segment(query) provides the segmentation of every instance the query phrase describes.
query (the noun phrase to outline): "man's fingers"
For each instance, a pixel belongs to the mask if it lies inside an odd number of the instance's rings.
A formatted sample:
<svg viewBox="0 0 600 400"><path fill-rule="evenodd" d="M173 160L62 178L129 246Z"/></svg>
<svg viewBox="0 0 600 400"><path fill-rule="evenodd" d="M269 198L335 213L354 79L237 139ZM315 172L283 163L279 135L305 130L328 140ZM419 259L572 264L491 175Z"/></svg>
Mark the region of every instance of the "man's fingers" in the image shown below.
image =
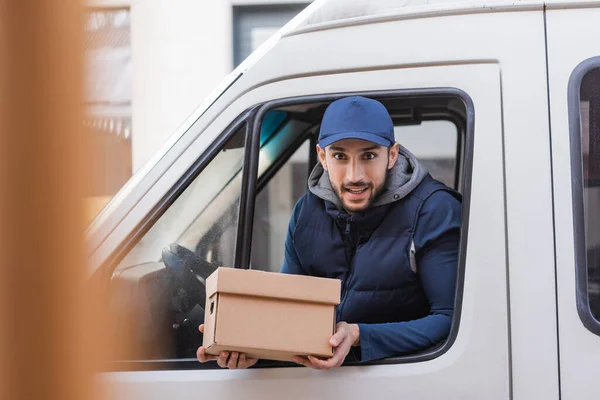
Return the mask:
<svg viewBox="0 0 600 400"><path fill-rule="evenodd" d="M335 348L333 357L328 360L327 361L330 366L329 368L332 368L341 366L345 360L346 357L349 353L351 346L351 344L347 336L342 343Z"/></svg>
<svg viewBox="0 0 600 400"><path fill-rule="evenodd" d="M208 361L216 359L216 356L206 354L205 349L204 347L200 347L197 351L197 357L199 361L203 363Z"/></svg>
<svg viewBox="0 0 600 400"><path fill-rule="evenodd" d="M227 365L229 369L235 369L238 367L238 363L239 353L237 352L232 352Z"/></svg>
<svg viewBox="0 0 600 400"><path fill-rule="evenodd" d="M310 362L322 369L330 369L338 367L342 365L348 352L350 347L346 340L334 350L334 354L330 359L324 360L319 359L313 356L308 356Z"/></svg>
<svg viewBox="0 0 600 400"><path fill-rule="evenodd" d="M200 362L205 362L213 360L216 360L218 365L222 368L237 369L244 369L252 366L258 362L258 358L253 358L247 357L244 353L234 352L221 352L219 356L210 355L206 354L206 350L204 347L200 347L197 351L197 357Z"/></svg>
<svg viewBox="0 0 600 400"><path fill-rule="evenodd" d="M318 369L318 368L310 362L307 358L299 356L296 356L291 359L296 363L302 365L309 368Z"/></svg>
<svg viewBox="0 0 600 400"><path fill-rule="evenodd" d="M312 356L308 356L309 361L318 368L327 370L335 367L337 362L337 358L333 357L327 360L321 360L317 358Z"/></svg>
<svg viewBox="0 0 600 400"><path fill-rule="evenodd" d="M293 361L304 366L314 369L323 370L328 370L338 366L341 364L338 357L335 356L329 359L325 360L321 360L313 356L303 357L297 356L292 358Z"/></svg>
<svg viewBox="0 0 600 400"><path fill-rule="evenodd" d="M343 328L341 329L340 329L331 337L330 341L330 345L334 347L336 347L342 343L347 336L347 331Z"/></svg>
<svg viewBox="0 0 600 400"><path fill-rule="evenodd" d="M239 357L238 364L238 368L241 369L245 369L250 367L257 363L258 359L254 358L248 357L243 353L241 353Z"/></svg>
<svg viewBox="0 0 600 400"><path fill-rule="evenodd" d="M221 352L217 359L217 364L222 368L227 368L227 362L229 357L229 353L227 352Z"/></svg>
<svg viewBox="0 0 600 400"><path fill-rule="evenodd" d="M204 333L204 324L201 324L199 327L199 331L202 333Z"/></svg>
<svg viewBox="0 0 600 400"><path fill-rule="evenodd" d="M198 347L196 355L197 355L197 359L201 362L205 362L206 360L205 352L203 347Z"/></svg>

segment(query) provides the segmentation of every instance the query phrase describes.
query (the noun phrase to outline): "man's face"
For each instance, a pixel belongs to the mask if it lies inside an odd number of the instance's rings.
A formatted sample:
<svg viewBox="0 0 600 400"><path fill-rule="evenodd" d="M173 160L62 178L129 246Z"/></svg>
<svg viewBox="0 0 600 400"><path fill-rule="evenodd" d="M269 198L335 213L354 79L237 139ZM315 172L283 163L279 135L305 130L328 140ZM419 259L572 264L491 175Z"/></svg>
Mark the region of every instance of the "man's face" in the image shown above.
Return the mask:
<svg viewBox="0 0 600 400"><path fill-rule="evenodd" d="M345 210L351 213L360 212L366 210L383 190L385 186L387 171L394 166L398 157L399 145L395 144L390 148L378 145L374 143L357 139L346 139L334 143L324 149L317 146L317 150L321 164L328 173L333 188L340 199Z"/></svg>

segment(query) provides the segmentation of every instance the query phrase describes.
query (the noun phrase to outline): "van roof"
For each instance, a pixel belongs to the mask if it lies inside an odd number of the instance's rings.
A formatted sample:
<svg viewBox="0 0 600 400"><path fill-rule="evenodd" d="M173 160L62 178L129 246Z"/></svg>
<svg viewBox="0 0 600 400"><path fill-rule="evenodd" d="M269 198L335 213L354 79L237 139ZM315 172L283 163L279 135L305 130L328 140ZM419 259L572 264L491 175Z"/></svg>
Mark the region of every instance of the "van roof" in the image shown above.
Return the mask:
<svg viewBox="0 0 600 400"><path fill-rule="evenodd" d="M521 10L541 10L545 5L549 8L561 8L578 7L600 3L599 0L442 0L317 0L308 7L292 29L285 32L282 36L289 36L307 32L368 23L407 18L418 18L448 15Z"/></svg>

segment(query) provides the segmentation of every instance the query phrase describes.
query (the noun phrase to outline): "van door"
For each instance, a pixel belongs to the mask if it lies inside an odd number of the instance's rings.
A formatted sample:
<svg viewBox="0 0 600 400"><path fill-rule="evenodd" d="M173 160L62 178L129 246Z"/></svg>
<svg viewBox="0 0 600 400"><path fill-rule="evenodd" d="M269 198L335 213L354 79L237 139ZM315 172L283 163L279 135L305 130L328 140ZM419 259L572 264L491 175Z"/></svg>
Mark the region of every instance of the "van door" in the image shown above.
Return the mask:
<svg viewBox="0 0 600 400"><path fill-rule="evenodd" d="M600 32L598 28L600 9L597 3L581 2L577 8L564 7L564 2L548 1L547 20L548 61L553 170L556 248L556 263L559 339L561 399L600 399L600 385L597 378L600 367L600 112Z"/></svg>
<svg viewBox="0 0 600 400"><path fill-rule="evenodd" d="M201 364L190 359L146 360L116 364L108 378L126 389L123 397L149 399L178 398L237 398L258 399L283 397L290 398L338 397L345 398L364 398L392 393L402 394L411 398L437 398L454 399L471 398L504 399L509 398L509 342L504 208L500 69L498 65L490 63L436 66L343 73L292 79L266 84L248 92L230 106L228 110L243 110L277 99L306 98L343 93L367 93L391 97L390 90L399 98L425 98L451 90L465 103L467 125L463 172L464 212L460 278L453 332L442 352L433 352L422 357L401 357L365 365L344 366L335 371L315 371L302 367L286 367L268 364L248 370L219 370L215 364ZM146 268L162 268L154 261L162 248L175 238L182 237L207 257L220 252L218 245L207 250L198 244L198 237L214 238L215 232L221 235L232 225L219 214L242 204L232 221L241 225L254 201L238 201L245 191L252 193L254 189L240 187L236 174L227 177L236 187L212 187L218 184L212 177L223 174L233 167L231 163L220 163L226 156L241 162L242 154L236 155L240 145L260 145L258 125L254 121L254 129L244 142L242 124L237 129L242 140L236 140L233 132L222 145L233 150L212 149L220 166L212 168L210 161L193 181L205 183L196 185L182 177L176 181L180 188L188 184L192 192L183 191L176 201L165 201L166 208L154 223L159 229L150 228L151 235L122 260L118 270L131 276L133 270L142 271ZM260 161L275 154L261 148L258 155L244 162L244 167L260 173ZM240 255L246 245L226 245L237 250L224 262L249 265L248 253ZM209 191L221 196L208 215L201 212L200 201ZM229 113L214 121L222 128L231 124ZM190 147L184 155L188 160L197 149ZM194 209L193 218L185 219L189 209ZM254 118L261 118L264 107L258 110ZM185 228L185 233L175 232L176 226ZM146 252L152 256L145 261Z"/></svg>

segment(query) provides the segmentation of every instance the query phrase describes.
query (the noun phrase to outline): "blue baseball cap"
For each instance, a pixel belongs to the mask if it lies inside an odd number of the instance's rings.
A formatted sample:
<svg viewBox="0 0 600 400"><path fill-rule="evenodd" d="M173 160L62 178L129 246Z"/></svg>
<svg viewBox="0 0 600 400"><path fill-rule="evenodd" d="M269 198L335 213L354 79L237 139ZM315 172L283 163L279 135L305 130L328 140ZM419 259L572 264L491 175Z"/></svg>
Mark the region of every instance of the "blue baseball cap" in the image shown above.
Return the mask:
<svg viewBox="0 0 600 400"><path fill-rule="evenodd" d="M324 114L321 125L318 142L319 146L323 148L343 139L359 139L371 142L383 146L389 146L395 143L394 128L392 120L386 108L378 101L360 96L353 96L340 99L335 101L328 106Z"/></svg>

